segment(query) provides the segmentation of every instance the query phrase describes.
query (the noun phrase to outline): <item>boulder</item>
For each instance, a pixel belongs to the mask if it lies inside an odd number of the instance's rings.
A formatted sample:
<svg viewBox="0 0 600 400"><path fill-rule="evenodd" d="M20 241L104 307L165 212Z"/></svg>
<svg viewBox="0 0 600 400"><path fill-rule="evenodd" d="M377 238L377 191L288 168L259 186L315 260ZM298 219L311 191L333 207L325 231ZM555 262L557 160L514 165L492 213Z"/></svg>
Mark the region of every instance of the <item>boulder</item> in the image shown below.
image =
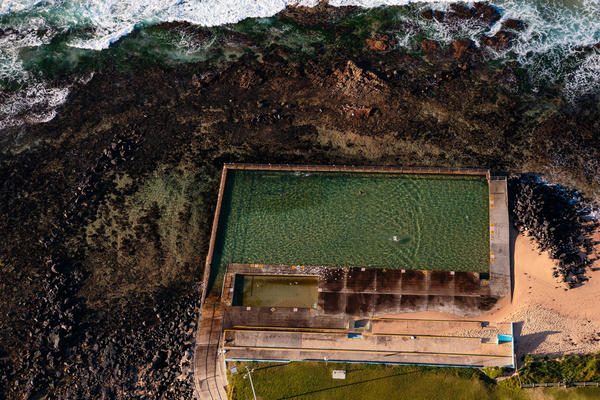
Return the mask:
<svg viewBox="0 0 600 400"><path fill-rule="evenodd" d="M434 40L424 40L421 44L422 49L425 54L432 58L439 58L443 56L443 50L439 42Z"/></svg>
<svg viewBox="0 0 600 400"><path fill-rule="evenodd" d="M464 62L470 60L471 56L474 54L475 50L474 42L470 38L465 38L461 40L457 40L452 43L452 55L454 59Z"/></svg>
<svg viewBox="0 0 600 400"><path fill-rule="evenodd" d="M453 17L455 18L462 19L471 19L476 17L476 12L474 9L464 6L455 4L451 4L450 9L454 15Z"/></svg>
<svg viewBox="0 0 600 400"><path fill-rule="evenodd" d="M519 31L525 30L527 26L523 21L515 19L509 19L503 22L502 29L511 29Z"/></svg>
<svg viewBox="0 0 600 400"><path fill-rule="evenodd" d="M49 343L53 346L55 350L59 351L63 341L59 333L57 332L51 332L49 336Z"/></svg>
<svg viewBox="0 0 600 400"><path fill-rule="evenodd" d="M484 3L475 3L474 6L476 18L481 22L487 25L491 25L501 19L501 15L498 10Z"/></svg>
<svg viewBox="0 0 600 400"><path fill-rule="evenodd" d="M374 51L378 51L382 52L391 50L398 44L397 39L393 35L389 34L376 34L371 37L366 39L366 42L370 50Z"/></svg>
<svg viewBox="0 0 600 400"><path fill-rule="evenodd" d="M515 35L509 32L500 30L494 36L490 37L483 35L481 36L480 41L482 46L486 46L491 48L495 50L505 50L509 48L512 43L515 39Z"/></svg>
<svg viewBox="0 0 600 400"><path fill-rule="evenodd" d="M430 10L426 10L422 12L421 12L420 16L425 19L430 20L434 19L433 18L433 10L429 9Z"/></svg>

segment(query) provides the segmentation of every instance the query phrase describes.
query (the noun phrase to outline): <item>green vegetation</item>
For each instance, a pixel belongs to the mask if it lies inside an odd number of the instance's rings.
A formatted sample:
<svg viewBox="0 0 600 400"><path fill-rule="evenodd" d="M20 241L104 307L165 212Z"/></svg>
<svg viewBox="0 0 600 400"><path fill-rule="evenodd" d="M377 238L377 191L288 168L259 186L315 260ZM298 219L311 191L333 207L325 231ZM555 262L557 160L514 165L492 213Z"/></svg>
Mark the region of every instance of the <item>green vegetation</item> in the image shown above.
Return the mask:
<svg viewBox="0 0 600 400"><path fill-rule="evenodd" d="M230 388L229 398L236 400L253 398L249 379L244 377L247 368L254 369L252 376L257 399L382 399L388 398L411 399L495 399L580 400L600 398L600 388L548 388L520 389L516 378L511 378L497 383L492 379L502 375L504 368L485 368L481 371L476 369L463 368L422 367L410 365L395 366L372 364L350 364L314 362L272 363L255 363L236 362L237 374L228 373ZM564 371L577 371L576 376L583 379L582 371L590 371L598 360L599 354L585 357L566 356L560 361L545 360L538 357L526 356L526 365L520 369L522 379L526 367L542 373L542 364L549 365L553 363L562 367ZM346 370L346 380L332 380L332 370Z"/></svg>
<svg viewBox="0 0 600 400"><path fill-rule="evenodd" d="M600 398L600 389L596 388L572 388L568 389L550 388L539 388L532 390L533 389L524 390L525 393L531 394L529 398L536 399L569 400L579 400L596 399Z"/></svg>
<svg viewBox="0 0 600 400"><path fill-rule="evenodd" d="M502 376L504 372L508 370L508 368L500 367L485 367L487 368L483 368L483 372L491 379L495 379Z"/></svg>
<svg viewBox="0 0 600 400"><path fill-rule="evenodd" d="M566 355L559 359L552 359L548 357L543 357L526 355L524 358L525 365L520 368L519 372L522 383L540 383L563 382L600 382L600 352L582 357L574 355Z"/></svg>
<svg viewBox="0 0 600 400"><path fill-rule="evenodd" d="M113 176L114 192L106 196L104 203L99 206L97 212L85 229L84 237L88 246L85 262L94 272L88 286L83 288L89 306L102 312L133 304L143 308L151 304L144 295L159 295L167 288L174 289L188 287L202 278L201 270L195 267L203 263L208 239L205 232L210 232L210 197L214 188L214 171L184 159L179 165L170 167L161 166L146 176L142 184L136 176L125 173ZM112 319L115 313L106 311L106 317Z"/></svg>
<svg viewBox="0 0 600 400"><path fill-rule="evenodd" d="M238 373L230 376L230 399L252 399L252 391L249 380L244 378L246 366L255 369L252 376L257 398L268 399L341 399L345 400L358 399L381 399L392 398L417 400L422 399L450 400L471 399L528 399L527 394L516 387L497 384L478 369L462 368L448 368L407 366L394 366L371 364L347 364L316 362L293 362L288 364L268 363L236 363ZM332 380L332 371L337 369L347 371L345 380Z"/></svg>

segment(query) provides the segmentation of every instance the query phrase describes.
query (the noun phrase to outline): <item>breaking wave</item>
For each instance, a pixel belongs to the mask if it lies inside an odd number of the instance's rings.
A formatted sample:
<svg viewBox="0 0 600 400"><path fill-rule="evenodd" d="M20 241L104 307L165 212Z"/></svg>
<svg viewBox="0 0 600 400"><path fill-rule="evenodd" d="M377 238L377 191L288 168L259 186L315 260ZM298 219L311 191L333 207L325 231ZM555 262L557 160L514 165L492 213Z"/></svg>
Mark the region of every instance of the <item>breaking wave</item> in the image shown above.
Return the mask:
<svg viewBox="0 0 600 400"><path fill-rule="evenodd" d="M35 105L32 109L40 109L65 100L68 89L49 89L43 85L44 76L32 75L27 56L34 49L49 49L64 58L77 58L86 51L97 52L108 48L114 43L138 29L162 22L184 21L206 27L235 23L247 18L264 18L272 16L287 7L296 5L314 7L320 0L43 0L4 0L0 5L0 90L17 85L24 85L22 93L1 97L0 128L18 122L6 116L13 112L22 113L26 104ZM422 27L429 37L446 44L457 38L471 37L475 40L482 32L491 35L498 31L506 19L518 19L526 22L526 29L518 34L518 38L511 49L523 67L529 70L533 85L545 83L560 84L566 98L573 101L583 94L598 93L600 89L600 46L593 46L600 43L600 0L496 0L490 4L501 10L502 18L486 32L487 28L465 26L459 33L435 21L426 21L418 16L418 12L400 13L399 17ZM445 11L451 2L396 0L328 0L331 6L360 6L366 8L410 5L411 10L430 8ZM181 52L189 54L200 51L198 44L183 35L179 41L170 44ZM31 120L48 120L53 114L48 107L46 112L32 112ZM401 45L413 47L416 34L399 38ZM496 54L500 58L505 57L505 52Z"/></svg>
<svg viewBox="0 0 600 400"><path fill-rule="evenodd" d="M28 86L26 89L15 92L0 92L0 130L9 127L22 125L26 123L38 123L47 122L53 119L56 115L56 109L65 102L70 91L70 86L49 88L43 83Z"/></svg>

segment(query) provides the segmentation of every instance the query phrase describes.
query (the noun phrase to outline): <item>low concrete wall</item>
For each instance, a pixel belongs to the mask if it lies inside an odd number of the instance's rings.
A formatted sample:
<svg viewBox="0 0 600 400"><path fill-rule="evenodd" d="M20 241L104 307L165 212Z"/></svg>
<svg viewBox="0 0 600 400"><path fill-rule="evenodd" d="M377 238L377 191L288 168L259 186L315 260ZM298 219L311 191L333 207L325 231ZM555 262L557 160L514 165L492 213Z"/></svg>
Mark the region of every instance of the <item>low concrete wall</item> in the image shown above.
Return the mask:
<svg viewBox="0 0 600 400"><path fill-rule="evenodd" d="M490 175L489 170L483 169L455 168L416 167L376 166L333 165L305 165L283 164L253 164L232 163L225 164L225 168L231 169L252 170L292 171L308 171L331 172L367 172L390 173L423 174L441 174L464 175L483 175L490 179Z"/></svg>
<svg viewBox="0 0 600 400"><path fill-rule="evenodd" d="M222 173L218 195L218 197L213 224L210 241L209 248L206 261L204 275L204 286L201 301L202 304L206 297L210 277L210 273L215 242L216 240L216 235L218 228L220 213L222 202L226 179L227 172L227 168L228 167L224 166Z"/></svg>

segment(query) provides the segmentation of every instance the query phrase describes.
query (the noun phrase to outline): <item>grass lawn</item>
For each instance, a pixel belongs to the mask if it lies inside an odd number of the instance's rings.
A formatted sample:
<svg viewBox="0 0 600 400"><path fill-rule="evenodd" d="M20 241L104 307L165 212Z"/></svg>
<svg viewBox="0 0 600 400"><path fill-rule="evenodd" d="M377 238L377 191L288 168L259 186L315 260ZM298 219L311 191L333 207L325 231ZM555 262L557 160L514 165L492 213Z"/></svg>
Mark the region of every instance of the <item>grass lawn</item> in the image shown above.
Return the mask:
<svg viewBox="0 0 600 400"><path fill-rule="evenodd" d="M497 384L477 369L463 368L446 368L360 364L312 362L296 362L284 364L272 363L244 363L236 363L239 373L229 376L230 386L229 398L238 400L253 399L249 378L244 378L245 366L256 369L252 376L257 397L264 400L285 399L325 399L329 400L374 399L387 399L391 398L416 400L421 399L451 400L492 399L529 399L527 393L517 388ZM335 369L347 371L345 380L332 380L332 371Z"/></svg>
<svg viewBox="0 0 600 400"><path fill-rule="evenodd" d="M535 389L528 389L524 392L530 394L530 398L535 399L570 400L577 400L600 399L600 388L570 388L566 389L550 388L537 388Z"/></svg>

